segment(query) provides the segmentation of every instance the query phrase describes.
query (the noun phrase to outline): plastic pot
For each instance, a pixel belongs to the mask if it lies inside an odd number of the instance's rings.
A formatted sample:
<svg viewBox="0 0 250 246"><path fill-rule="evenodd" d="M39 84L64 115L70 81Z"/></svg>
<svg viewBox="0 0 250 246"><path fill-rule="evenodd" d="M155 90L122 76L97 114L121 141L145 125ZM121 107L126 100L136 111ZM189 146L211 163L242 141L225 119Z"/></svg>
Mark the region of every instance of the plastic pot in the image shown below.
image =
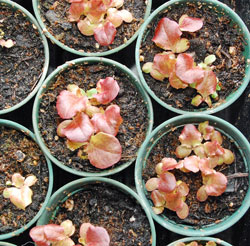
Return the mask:
<svg viewBox="0 0 250 246"><path fill-rule="evenodd" d="M28 95L25 99L13 106L9 108L0 110L0 115L3 114L8 113L14 110L19 108L28 102L36 93L43 82L47 73L49 64L49 49L48 44L46 38L36 20L30 12L29 12L24 8L18 4L12 1L6 0L0 0L0 3L3 3L15 10L17 9L21 11L23 14L33 25L38 31L42 40L42 42L44 49L44 53L45 55L43 68L42 68L40 77L37 82L36 86L34 88Z"/></svg>
<svg viewBox="0 0 250 246"><path fill-rule="evenodd" d="M131 38L124 43L119 46L109 50L101 52L92 52L90 53L79 50L74 49L68 46L67 46L50 33L48 29L50 29L46 26L45 22L42 18L40 11L41 7L40 0L32 0L33 8L37 19L46 36L54 43L63 49L71 53L81 56L105 56L118 52L129 45L130 44L137 38L139 31L140 27ZM152 0L148 0L146 3L146 9L144 17L144 21L149 15L151 10Z"/></svg>
<svg viewBox="0 0 250 246"><path fill-rule="evenodd" d="M16 245L9 243L4 242L0 242L0 246L16 246Z"/></svg>
<svg viewBox="0 0 250 246"><path fill-rule="evenodd" d="M3 234L0 235L0 240L2 240L13 237L17 236L22 233L35 223L38 219L42 213L44 211L47 204L51 195L53 186L53 172L51 163L49 159L45 156L48 168L49 176L49 181L47 193L44 201L43 204L37 213L34 218L33 218L26 224L21 228L9 233ZM35 136L30 130L23 126L19 124L12 121L0 119L0 126L5 126L9 128L15 129L25 134L30 137L30 138L36 142Z"/></svg>
<svg viewBox="0 0 250 246"><path fill-rule="evenodd" d="M148 136L138 154L135 170L135 178L136 188L139 195L146 204L146 205L150 210L153 218L161 225L167 229L176 233L189 236L205 236L218 233L230 227L238 221L248 210L250 203L250 191L249 187L241 205L231 216L221 219L220 222L211 224L197 228L186 224L181 224L169 219L166 215L162 214L156 215L152 209L153 204L151 200L148 196L150 195L145 188L145 183L142 177L142 174L147 167L147 159L153 148L162 137L169 132L178 127L182 127L186 124L197 124L208 120L210 125L221 132L224 135L234 142L242 157L246 169L249 175L250 163L250 146L247 140L239 130L229 123L217 117L203 114L198 114L194 115L183 115L175 117L163 123L159 126Z"/></svg>
<svg viewBox="0 0 250 246"><path fill-rule="evenodd" d="M170 7L174 8L178 4L187 2L186 0L171 0L162 5L153 12L145 22L140 30L137 41L135 55L137 71L138 71L139 77L144 87L149 94L160 104L167 109L179 114L188 114L197 113L212 114L224 109L230 105L238 99L243 92L247 86L250 79L250 67L248 61L250 57L250 35L248 29L242 20L233 10L223 3L219 1L215 0L204 0L198 1L194 0L188 1L189 2L199 4L201 3L205 5L211 6L211 9L216 9L216 13L221 13L231 19L233 23L236 23L239 28L238 32L242 34L244 40L243 45L245 49L243 53L245 60L246 67L245 70L245 75L241 85L238 89L231 92L224 101L218 104L214 103L212 107L186 110L179 108L173 106L165 102L156 95L152 87L148 85L141 68L143 64L140 60L140 56L145 54L140 54L140 49L148 34L154 20L167 9ZM160 53L164 51L163 49L157 53ZM185 52L189 53L189 49ZM166 83L165 81L162 83Z"/></svg>
<svg viewBox="0 0 250 246"><path fill-rule="evenodd" d="M170 246L174 246L178 243L182 242L185 243L189 243L193 241L197 241L206 243L207 242L211 241L216 243L219 246L219 245L226 246L232 246L232 245L220 239L211 237L187 237L189 238L184 238L176 241L169 244L167 245Z"/></svg>
<svg viewBox="0 0 250 246"><path fill-rule="evenodd" d="M84 178L73 181L65 185L55 192L52 196L44 212L37 222L37 225L41 225L48 224L50 220L55 216L58 210L57 210L61 203L62 203L72 195L80 191L85 189L86 185L99 183L104 183L110 185L114 189L116 189L136 200L137 203L141 205L147 217L150 227L152 239L152 246L156 246L156 236L154 224L150 213L144 203L136 193L131 189L127 186L115 180L106 178L96 177L87 177L89 178Z"/></svg>
<svg viewBox="0 0 250 246"><path fill-rule="evenodd" d="M114 166L114 168L107 170L102 170L95 172L78 171L70 167L66 166L63 162L58 160L51 152L45 144L38 126L38 118L40 111L40 107L42 99L41 95L42 95L53 82L54 78L61 72L67 69L69 69L76 65L80 65L81 64L85 65L90 64L103 64L111 69L115 68L127 75L130 81L136 88L138 92L141 96L145 105L147 110L148 126L146 132L146 136L151 132L153 123L153 112L152 105L150 99L146 93L136 77L132 72L132 71L125 66L119 63L109 59L103 58L80 58L66 63L64 65L60 66L48 76L43 86L39 91L34 102L33 113L32 120L33 118L33 126L36 137L39 144L44 152L51 160L55 164L66 171L80 176L104 176L111 175L120 171L132 164L135 159L136 158L132 158L119 166ZM55 130L57 127L55 125Z"/></svg>

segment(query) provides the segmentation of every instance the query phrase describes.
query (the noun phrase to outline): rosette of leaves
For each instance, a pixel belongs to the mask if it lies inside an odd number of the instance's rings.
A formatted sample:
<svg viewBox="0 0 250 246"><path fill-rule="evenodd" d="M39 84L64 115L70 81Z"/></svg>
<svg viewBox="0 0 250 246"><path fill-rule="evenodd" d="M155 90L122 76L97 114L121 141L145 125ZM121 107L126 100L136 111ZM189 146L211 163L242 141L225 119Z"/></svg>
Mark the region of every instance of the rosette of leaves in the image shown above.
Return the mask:
<svg viewBox="0 0 250 246"><path fill-rule="evenodd" d="M127 23L132 22L133 18L132 14L126 9L118 10L123 6L124 0L68 0L71 4L68 14L68 20L71 22L77 22L78 29L83 35L90 36L94 35L95 40L102 46L107 46L113 43L116 33L116 28L122 25L123 21Z"/></svg>
<svg viewBox="0 0 250 246"><path fill-rule="evenodd" d="M73 151L79 148L78 156L84 159L88 159L93 166L102 169L108 168L118 162L121 158L122 149L118 139L115 137L118 133L119 127L123 120L120 114L120 107L116 105L111 105L105 108L99 106L101 105L105 105L111 102L115 99L119 91L119 86L116 80L111 77L107 77L98 81L97 87L86 92L81 89L76 85L68 85L67 90L62 90L58 97L56 106L59 116L64 120L58 125L57 132L58 136L67 138L66 144L69 149Z"/></svg>
<svg viewBox="0 0 250 246"><path fill-rule="evenodd" d="M185 125L179 137L180 144L176 149L175 154L178 159L170 158L164 158L155 166L155 170L157 177L150 178L146 183L146 189L151 192L151 198L154 205L153 209L156 214L159 214L163 212L165 207L176 212L179 219L183 219L188 216L189 212L188 206L185 201L190 189L186 183L180 180L176 181L174 174L169 170L180 169L183 173L188 172L196 173L201 172L202 180L203 185L198 189L196 197L198 201L203 202L210 196L220 196L226 190L227 184L227 177L222 173L214 169L216 166L224 164L230 164L234 162L234 155L232 151L222 147L223 139L221 133L210 126L208 120L199 124L198 129L192 124Z"/></svg>
<svg viewBox="0 0 250 246"><path fill-rule="evenodd" d="M191 53L183 53L188 50L190 46L189 40L181 37L183 32L195 32L202 28L203 24L202 19L190 17L186 15L182 15L178 23L165 17L160 20L156 28L154 36L152 40L155 44L157 46L166 51L155 55L153 62L148 62L143 65L142 70L143 72L148 73L155 79L163 82L165 78L168 78L169 84L176 89L184 89L188 87L191 87L197 90L198 94L192 99L191 104L198 107L202 102L206 102L211 108L212 104L210 96L214 98L219 97L215 90L220 90L219 82L215 74L212 70L211 64L215 61L215 55L210 55L205 58L204 62L197 65L195 62Z"/></svg>
<svg viewBox="0 0 250 246"><path fill-rule="evenodd" d="M60 225L54 224L50 224L37 226L30 230L30 236L37 246L74 246L76 245L70 237L75 233L75 227L71 220L64 220ZM90 246L109 246L110 238L108 233L105 228L93 225L89 223L83 223L80 228L79 234L80 238L78 239L79 245Z"/></svg>

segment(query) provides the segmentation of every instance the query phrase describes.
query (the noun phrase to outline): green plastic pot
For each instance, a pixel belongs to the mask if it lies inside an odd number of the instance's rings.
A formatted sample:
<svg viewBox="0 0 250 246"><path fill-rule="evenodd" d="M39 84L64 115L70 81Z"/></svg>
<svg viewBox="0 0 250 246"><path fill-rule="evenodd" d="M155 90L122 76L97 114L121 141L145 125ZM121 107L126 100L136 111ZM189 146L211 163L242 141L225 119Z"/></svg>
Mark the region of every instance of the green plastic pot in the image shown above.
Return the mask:
<svg viewBox="0 0 250 246"><path fill-rule="evenodd" d="M187 237L189 238L184 238L176 241L169 244L167 245L170 246L174 246L178 243L180 242L189 243L193 241L205 242L209 242L210 241L214 242L219 246L219 245L226 246L232 246L232 245L220 239L211 237Z"/></svg>
<svg viewBox="0 0 250 246"><path fill-rule="evenodd" d="M139 195L146 204L146 206L150 209L153 219L167 229L176 233L188 236L205 236L215 234L225 230L237 222L247 211L250 205L250 185L245 197L240 207L230 216L221 220L221 222L207 225L198 229L189 225L179 224L171 220L162 214L156 215L151 208L153 204L151 200L146 197L148 193L145 188L145 184L142 175L143 171L147 166L147 159L153 148L162 137L176 127L182 127L186 124L199 124L200 122L209 121L209 125L213 126L223 134L233 141L239 150L245 163L246 169L249 173L250 167L250 144L240 131L232 125L224 120L214 116L202 114L197 114L193 115L183 115L175 117L163 123L154 130L147 138L144 142L138 154L135 169L135 178L136 188Z"/></svg>
<svg viewBox="0 0 250 246"><path fill-rule="evenodd" d="M115 180L106 178L98 177L90 177L86 178L82 178L71 182L65 185L56 191L52 196L47 205L46 209L38 220L37 225L43 225L48 224L52 217L56 214L57 210L61 203L62 203L72 195L84 189L85 186L89 184L105 183L111 186L115 189L117 189L121 191L132 198L136 200L138 204L140 204L144 211L148 219L150 225L152 240L152 246L156 246L156 234L153 220L150 213L148 209L138 195L131 189L127 186Z"/></svg>
<svg viewBox="0 0 250 246"><path fill-rule="evenodd" d="M242 20L233 10L223 3L219 1L215 0L203 0L199 1L193 0L188 1L184 0L171 0L162 5L153 12L145 22L141 28L137 40L135 53L136 65L140 80L148 93L161 105L167 109L176 113L181 114L189 114L198 113L211 114L215 113L224 109L230 105L238 99L248 85L250 78L250 66L248 61L250 58L250 35L248 29ZM239 26L239 33L242 33L244 40L244 45L245 49L243 54L245 58L246 63L245 76L241 85L238 89L230 94L223 103L218 106L213 105L213 108L207 108L195 109L192 111L188 111L176 108L166 103L157 96L156 96L154 92L148 85L143 73L141 69L140 58L140 49L141 45L144 41L148 33L149 28L151 28L151 24L157 16L170 6L174 6L182 2L203 3L213 7L210 8L212 9L216 8L219 13L223 13L231 19L235 23Z"/></svg>
<svg viewBox="0 0 250 246"><path fill-rule="evenodd" d="M48 168L49 174L49 182L47 194L44 201L42 206L33 219L29 221L26 225L19 229L15 231L9 233L3 234L0 235L0 240L2 240L13 237L17 236L22 233L35 223L38 219L42 213L44 211L47 204L51 195L53 186L53 172L51 163L49 159L45 156ZM0 119L0 125L2 126L6 126L6 127L15 129L22 132L28 136L33 140L36 142L37 142L35 136L30 130L23 126L15 122L7 120Z"/></svg>
<svg viewBox="0 0 250 246"><path fill-rule="evenodd" d="M16 246L16 245L9 243L4 242L0 242L0 246Z"/></svg>
<svg viewBox="0 0 250 246"><path fill-rule="evenodd" d="M130 44L137 38L140 28L139 28L133 36L125 43L113 49L107 51L101 52L94 52L90 53L81 51L80 50L76 50L68 46L67 46L55 38L49 31L41 17L40 10L41 6L40 5L40 0L32 0L33 7L35 15L38 21L46 36L54 43L63 49L71 53L81 56L92 56L90 57L97 56L105 56L118 52L126 47ZM147 5L144 17L145 21L149 15L151 10L152 0L147 0Z"/></svg>
<svg viewBox="0 0 250 246"><path fill-rule="evenodd" d="M0 3L5 3L6 5L11 7L11 8L20 10L27 18L37 29L39 32L44 48L45 59L43 69L42 69L40 78L37 83L35 87L26 98L17 104L7 109L0 110L0 115L8 113L19 108L28 102L36 93L43 82L47 73L49 64L49 49L48 45L47 40L36 20L31 13L24 8L18 4L12 1L8 0L0 0Z"/></svg>
<svg viewBox="0 0 250 246"><path fill-rule="evenodd" d="M53 79L61 72L75 65L84 64L84 65L91 64L96 64L100 63L109 66L111 70L115 67L124 73L129 76L131 82L137 89L143 100L148 111L148 126L146 136L151 132L153 124L153 110L150 98L144 90L137 78L130 69L123 65L110 59L94 57L90 58L81 58L68 62L61 66L60 66L48 76L43 85L38 92L34 102L33 113L32 118L34 131L38 142L40 146L44 152L51 160L55 164L66 171L76 175L88 177L86 176L105 176L114 174L121 171L127 167L132 164L135 158L130 160L125 163L110 170L100 170L100 172L93 173L89 172L82 171L78 171L65 165L55 157L51 153L44 142L38 127L38 118L40 105L42 98L41 96L46 90L52 82Z"/></svg>

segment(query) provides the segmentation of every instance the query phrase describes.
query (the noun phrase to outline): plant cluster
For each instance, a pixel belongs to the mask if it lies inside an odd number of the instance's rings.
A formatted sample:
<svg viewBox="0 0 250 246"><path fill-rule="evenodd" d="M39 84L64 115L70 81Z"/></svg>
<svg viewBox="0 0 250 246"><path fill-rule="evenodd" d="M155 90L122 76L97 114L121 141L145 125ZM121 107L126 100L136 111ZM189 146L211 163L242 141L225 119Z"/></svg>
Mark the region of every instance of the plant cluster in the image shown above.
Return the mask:
<svg viewBox="0 0 250 246"><path fill-rule="evenodd" d="M196 242L197 241L193 241L191 242L187 244L186 244L182 242L176 243L175 246L197 246L202 245ZM212 241L207 241L209 242L206 242L205 246L216 246L217 245L216 242Z"/></svg>
<svg viewBox="0 0 250 246"><path fill-rule="evenodd" d="M204 62L197 65L194 60L192 54L184 53L190 46L189 40L185 38L181 38L182 31L193 33L201 29L203 25L202 19L190 17L186 15L182 15L178 23L165 17L160 20L156 28L154 36L152 40L157 46L165 50L164 52L156 54L153 61L145 63L142 68L143 72L148 73L156 80L162 81L167 77L171 86L176 89L184 89L188 87L194 88L199 93L192 100L191 104L198 107L202 102L206 102L210 108L212 104L210 96L215 99L217 99L218 95L216 91L221 89L217 78L215 74L212 70L213 67L211 65L216 59L215 55L211 55L205 58Z"/></svg>
<svg viewBox="0 0 250 246"><path fill-rule="evenodd" d="M123 21L128 23L132 22L133 18L132 14L128 11L124 9L118 10L123 6L124 0L68 0L71 4L69 11L68 20L71 22L77 22L78 29L83 35L90 36L94 35L95 40L102 46L107 46L113 43L117 30L115 29L123 23Z"/></svg>
<svg viewBox="0 0 250 246"><path fill-rule="evenodd" d="M95 226L89 223L83 223L80 228L80 232L79 233L80 237L78 240L79 244L76 245L70 237L75 233L75 227L71 220L64 220L60 225L54 224L41 225L35 227L30 230L30 236L37 246L82 246L80 245L89 246L109 246L110 242L110 238L108 233L105 228L101 227Z"/></svg>
<svg viewBox="0 0 250 246"><path fill-rule="evenodd" d="M114 100L118 94L120 88L116 80L111 77L98 80L97 87L85 92L76 85L71 84L67 86L67 90L62 90L57 99L57 103L56 105L59 116L64 120L58 125L57 130L58 136L67 138L66 144L69 149L73 151L78 149L78 156L84 159L88 159L93 166L102 169L108 168L118 162L121 158L122 149L118 139L115 137L118 133L119 127L123 120L120 114L120 107L117 105L109 105L105 110L101 107L97 107L101 104L105 105L108 104Z"/></svg>
<svg viewBox="0 0 250 246"><path fill-rule="evenodd" d="M12 203L18 208L25 210L26 207L32 203L32 197L33 193L30 187L36 183L37 179L34 175L31 175L26 178L25 178L19 173L14 173L12 176L12 181L7 181L6 184L8 186L15 186L13 187L9 187L4 189L3 194L4 198L9 198Z"/></svg>
<svg viewBox="0 0 250 246"><path fill-rule="evenodd" d="M201 202L205 201L210 196L220 196L226 190L227 184L227 177L222 173L215 170L216 166L224 164L231 164L234 160L234 155L231 150L222 147L223 139L221 133L210 126L208 120L199 124L198 129L192 124L185 125L179 137L180 145L176 147L175 154L178 159L170 158L164 158L156 165L155 170L157 177L150 178L146 183L146 189L151 192L151 198L154 205L153 209L156 214L161 214L165 207L176 212L178 217L182 219L186 218L189 213L189 208L185 201L190 189L187 184L179 179L177 182L173 173L169 172L171 170L178 169L183 172L191 172L196 173L201 172L203 185L198 190L196 195L197 199Z"/></svg>

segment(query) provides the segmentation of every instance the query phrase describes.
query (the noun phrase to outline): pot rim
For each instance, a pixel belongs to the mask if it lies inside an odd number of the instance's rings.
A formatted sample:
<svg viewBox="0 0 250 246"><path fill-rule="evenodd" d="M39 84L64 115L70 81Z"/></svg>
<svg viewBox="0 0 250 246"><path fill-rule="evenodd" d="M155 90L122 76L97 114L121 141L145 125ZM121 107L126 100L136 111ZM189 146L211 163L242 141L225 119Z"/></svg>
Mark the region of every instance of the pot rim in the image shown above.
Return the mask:
<svg viewBox="0 0 250 246"><path fill-rule="evenodd" d="M144 77L141 68L140 59L140 46L142 42L144 34L146 31L149 24L158 14L158 13L162 11L171 5L174 5L179 3L186 2L186 0L172 0L167 2L156 9L147 19L144 23L141 28L137 39L135 53L136 67L138 72L139 78L145 90L149 93L152 98L165 108L169 110L178 114L189 114L187 115L196 114L213 114L222 110L226 108L236 101L244 91L249 83L250 77L250 65L247 61L250 57L250 34L248 29L245 24L237 13L236 13L229 7L225 4L216 0L200 0L199 2L203 3L207 3L219 8L225 12L233 21L233 22L237 23L245 38L246 45L245 46L245 51L243 52L245 59L246 66L245 71L245 75L243 81L241 85L237 90L233 92L226 98L225 102L214 108L208 109L201 111L196 110L192 111L188 111L173 107L163 101L158 97L155 94L148 85ZM198 2L195 0L189 0L189 2Z"/></svg>
<svg viewBox="0 0 250 246"><path fill-rule="evenodd" d="M47 40L34 16L27 10L23 7L15 2L8 0L0 0L0 3L4 3L8 5L8 6L12 8L21 10L25 15L28 20L34 25L35 25L37 29L42 40L42 42L44 49L44 61L41 75L36 85L32 91L28 95L25 99L11 107L7 109L0 110L0 115L8 113L13 111L19 108L25 104L35 95L42 84L46 76L48 70L49 64L49 48Z"/></svg>
<svg viewBox="0 0 250 246"><path fill-rule="evenodd" d="M5 240L3 239L11 238L17 236L22 233L35 223L44 211L49 200L52 192L53 184L53 171L51 163L49 159L44 155L47 164L49 175L49 181L47 193L44 201L42 206L34 217L29 222L19 229L9 233L3 234L0 235L0 240ZM15 129L22 132L28 136L34 141L37 143L35 136L30 130L20 124L13 121L8 120L0 119L0 125Z"/></svg>
<svg viewBox="0 0 250 246"><path fill-rule="evenodd" d="M70 182L66 184L57 190L51 197L47 205L47 207L37 222L37 225L44 225L49 220L47 219L54 215L54 210L55 210L58 203L63 201L71 195L74 194L74 191L79 191L84 185L92 183L106 183L108 184L116 187L124 193L129 195L133 198L140 204L144 211L146 215L150 225L152 241L152 246L156 246L156 234L153 220L149 211L146 205L134 191L126 185L120 182L113 179L101 177L89 177L85 178L81 178Z"/></svg>
<svg viewBox="0 0 250 246"><path fill-rule="evenodd" d="M46 26L42 20L39 9L40 9L39 0L32 0L32 3L34 12L39 24L43 30L44 34L54 43L56 44L63 49L71 53L81 56L92 56L90 57L97 56L106 56L118 52L126 47L130 44L136 39L138 35L142 25L140 25L140 26L133 36L125 43L113 49L107 51L101 52L91 52L91 53L79 51L69 47L64 44L58 40L47 30ZM146 9L144 17L144 21L149 16L151 9L152 4L152 0L147 0Z"/></svg>
<svg viewBox="0 0 250 246"><path fill-rule="evenodd" d="M152 145L153 147L163 135L173 127L180 126L190 123L196 123L203 122L207 120L214 126L222 131L222 133L232 137L237 144L241 149L240 151L249 174L250 168L250 145L248 141L240 131L235 127L226 121L215 116L202 114L195 114L193 115L183 115L177 116L166 121L157 127L147 138L144 142L141 149L139 151L136 162L135 171L135 180L136 188L137 192L146 204L149 209L154 220L167 229L171 231L182 235L191 236L206 236L218 233L225 230L230 227L238 221L247 211L250 205L250 185L241 206L232 215L228 217L223 219L222 222L215 224L210 224L206 226L199 229L194 229L194 227L176 223L160 215L156 215L152 210L150 201L147 199L146 194L145 185L142 179L142 170L145 165L147 157L151 151Z"/></svg>
<svg viewBox="0 0 250 246"><path fill-rule="evenodd" d="M124 65L110 59L97 57L87 57L83 58L79 58L68 62L60 66L49 75L46 79L43 85L38 92L35 98L32 115L32 119L34 131L35 135L36 135L37 141L41 148L51 161L64 170L73 174L80 176L90 177L91 176L105 176L112 175L125 169L135 161L135 158L125 163L110 170L100 170L100 172L93 173L84 171L78 171L65 165L51 154L49 150L43 140L38 127L38 121L39 109L41 100L42 100L40 96L46 89L50 84L50 80L54 78L58 73L66 69L72 65L83 64L87 62L91 64L102 63L109 66L114 66L116 67L128 75L142 97L147 109L148 113L148 127L146 133L147 136L151 132L153 125L153 109L151 101L149 97L140 83L138 79L129 68Z"/></svg>

